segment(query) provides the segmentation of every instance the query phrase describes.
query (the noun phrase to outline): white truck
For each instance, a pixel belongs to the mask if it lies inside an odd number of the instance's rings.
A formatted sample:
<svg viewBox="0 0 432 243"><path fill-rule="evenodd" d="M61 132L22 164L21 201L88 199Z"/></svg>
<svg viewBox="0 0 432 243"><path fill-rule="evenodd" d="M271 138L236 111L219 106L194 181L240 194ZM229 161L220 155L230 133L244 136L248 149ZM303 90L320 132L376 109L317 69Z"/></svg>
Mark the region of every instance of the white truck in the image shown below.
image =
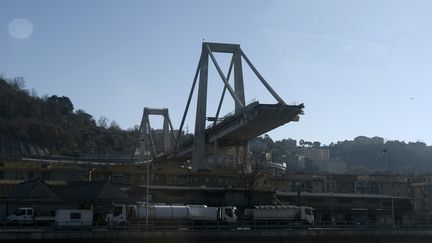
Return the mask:
<svg viewBox="0 0 432 243"><path fill-rule="evenodd" d="M55 217L47 214L44 215L39 213L40 212L36 213L34 208L30 207L23 207L18 209L12 214L7 217L7 222L11 223L30 224L51 224L55 221Z"/></svg>
<svg viewBox="0 0 432 243"><path fill-rule="evenodd" d="M306 206L253 206L253 207L245 209L243 219L253 221L280 221L296 223L310 224L314 224L313 208Z"/></svg>
<svg viewBox="0 0 432 243"><path fill-rule="evenodd" d="M151 221L195 221L216 222L237 223L237 210L235 206L215 207L209 207L205 205L147 205L133 205L115 204L112 213L107 214L107 223L113 225L121 225L148 220ZM147 212L147 207L148 209L148 215Z"/></svg>
<svg viewBox="0 0 432 243"><path fill-rule="evenodd" d="M30 224L46 225L67 226L91 226L93 223L93 210L71 209L59 209L52 213L53 215L48 216L37 213L35 209L31 207L24 207L16 210L16 212L12 214L7 217L7 222L11 223Z"/></svg>

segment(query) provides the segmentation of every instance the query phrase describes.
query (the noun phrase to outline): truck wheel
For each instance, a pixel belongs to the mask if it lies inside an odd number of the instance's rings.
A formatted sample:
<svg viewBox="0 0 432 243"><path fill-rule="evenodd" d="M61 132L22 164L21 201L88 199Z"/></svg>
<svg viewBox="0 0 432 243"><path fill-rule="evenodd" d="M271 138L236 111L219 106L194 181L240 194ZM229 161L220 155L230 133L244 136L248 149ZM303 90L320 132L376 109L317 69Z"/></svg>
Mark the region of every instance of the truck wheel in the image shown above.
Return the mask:
<svg viewBox="0 0 432 243"><path fill-rule="evenodd" d="M129 225L129 223L125 221L123 221L119 223L119 226L125 226Z"/></svg>
<svg viewBox="0 0 432 243"><path fill-rule="evenodd" d="M302 220L302 226L305 228L309 227L310 224L309 221L305 220Z"/></svg>
<svg viewBox="0 0 432 243"><path fill-rule="evenodd" d="M17 220L12 220L11 223L13 226L18 226L19 225L19 221Z"/></svg>

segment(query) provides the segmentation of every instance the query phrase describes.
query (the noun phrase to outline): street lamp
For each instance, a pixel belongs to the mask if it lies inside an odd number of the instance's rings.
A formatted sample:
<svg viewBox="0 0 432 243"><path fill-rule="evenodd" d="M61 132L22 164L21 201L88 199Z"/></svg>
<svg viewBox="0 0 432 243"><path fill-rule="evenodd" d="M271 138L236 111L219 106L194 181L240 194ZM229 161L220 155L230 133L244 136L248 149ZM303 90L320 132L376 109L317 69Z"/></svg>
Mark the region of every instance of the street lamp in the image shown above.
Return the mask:
<svg viewBox="0 0 432 243"><path fill-rule="evenodd" d="M148 151L147 155L148 157L146 162L147 162L146 179L146 227L148 227L149 217L149 177L150 177L149 173L150 167L150 154Z"/></svg>
<svg viewBox="0 0 432 243"><path fill-rule="evenodd" d="M389 173L391 188L391 201L392 219L392 226L395 227L395 223L394 206L394 188L392 174L392 169L391 158L390 151L387 149L385 149L381 152L383 153L387 153L388 157L389 167Z"/></svg>

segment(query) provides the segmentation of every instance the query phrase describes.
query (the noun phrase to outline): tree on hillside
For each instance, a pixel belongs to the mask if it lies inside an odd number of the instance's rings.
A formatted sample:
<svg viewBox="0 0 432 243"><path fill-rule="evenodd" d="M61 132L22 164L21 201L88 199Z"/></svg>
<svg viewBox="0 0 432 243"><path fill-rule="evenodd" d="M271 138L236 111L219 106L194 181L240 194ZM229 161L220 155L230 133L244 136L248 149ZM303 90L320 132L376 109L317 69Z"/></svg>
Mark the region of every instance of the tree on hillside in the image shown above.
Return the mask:
<svg viewBox="0 0 432 243"><path fill-rule="evenodd" d="M98 126L102 128L107 128L108 126L109 119L107 117L103 116L102 116L98 119L97 123L97 127Z"/></svg>
<svg viewBox="0 0 432 243"><path fill-rule="evenodd" d="M53 95L51 96L45 95L39 98L35 89L31 92L25 89L25 83L23 78L5 79L3 75L0 79L0 142L5 144L0 144L2 147L10 149L23 147L22 143L48 149L50 153L58 155L77 156L90 153L101 153L122 152L133 149L134 145L138 140L137 134L131 130L122 130L116 123L112 123L109 129L106 124L108 120L97 124L103 126L96 126L96 121L92 116L83 110L79 109L75 111L72 101L68 97ZM7 151L4 154L17 154L17 152Z"/></svg>

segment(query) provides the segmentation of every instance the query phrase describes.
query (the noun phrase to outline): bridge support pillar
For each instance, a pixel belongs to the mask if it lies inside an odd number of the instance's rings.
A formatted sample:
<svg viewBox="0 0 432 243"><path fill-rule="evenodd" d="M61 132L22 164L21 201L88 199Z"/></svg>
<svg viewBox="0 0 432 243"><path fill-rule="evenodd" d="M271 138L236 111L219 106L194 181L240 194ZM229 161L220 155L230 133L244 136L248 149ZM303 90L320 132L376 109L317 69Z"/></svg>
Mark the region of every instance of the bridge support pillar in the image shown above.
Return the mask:
<svg viewBox="0 0 432 243"><path fill-rule="evenodd" d="M244 83L243 78L242 63L240 51L240 46L238 49L234 50L233 56L234 60L234 89L237 96L242 103L243 104L245 104ZM240 111L241 107L238 103L235 103L235 110L236 114Z"/></svg>
<svg viewBox="0 0 432 243"><path fill-rule="evenodd" d="M206 140L205 136L206 122L206 114L207 94L208 72L208 53L203 44L203 47L201 55L199 68L200 68L199 80L198 95L197 108L195 126L195 130L193 148L192 166L192 170L195 171L206 169L207 165L206 156Z"/></svg>

